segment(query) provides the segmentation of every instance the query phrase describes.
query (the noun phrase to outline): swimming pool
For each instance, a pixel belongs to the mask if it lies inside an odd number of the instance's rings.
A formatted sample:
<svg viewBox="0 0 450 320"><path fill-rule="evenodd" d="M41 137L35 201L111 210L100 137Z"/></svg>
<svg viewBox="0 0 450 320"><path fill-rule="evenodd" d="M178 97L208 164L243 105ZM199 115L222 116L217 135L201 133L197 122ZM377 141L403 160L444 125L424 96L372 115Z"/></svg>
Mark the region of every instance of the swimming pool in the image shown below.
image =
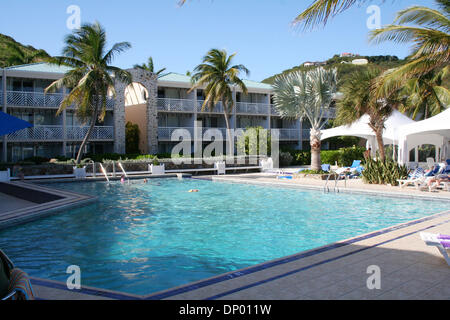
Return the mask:
<svg viewBox="0 0 450 320"><path fill-rule="evenodd" d="M0 246L13 260L17 266L22 268L33 276L63 281L67 279L66 268L70 265L79 265L82 273L82 284L102 288L137 294L147 294L252 265L429 215L448 209L448 202L406 199L354 194L327 194L317 191L225 183L194 179L151 179L145 185L141 179L124 185L118 182L58 183L47 186L99 196L99 202L87 206L0 231ZM199 189L199 193L188 193L192 189Z"/></svg>

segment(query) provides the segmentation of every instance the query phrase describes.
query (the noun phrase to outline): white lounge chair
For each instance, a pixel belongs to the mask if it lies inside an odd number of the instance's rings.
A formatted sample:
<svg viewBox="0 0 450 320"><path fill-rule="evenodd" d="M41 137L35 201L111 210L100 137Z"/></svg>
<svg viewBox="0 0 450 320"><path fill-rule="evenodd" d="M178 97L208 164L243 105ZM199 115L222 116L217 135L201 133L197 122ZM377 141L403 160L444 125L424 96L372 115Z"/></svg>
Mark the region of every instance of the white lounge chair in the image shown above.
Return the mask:
<svg viewBox="0 0 450 320"><path fill-rule="evenodd" d="M396 180L399 182L399 186L402 188L420 181L424 179L425 175L425 171L421 167L417 167L409 176L408 179L402 179Z"/></svg>
<svg viewBox="0 0 450 320"><path fill-rule="evenodd" d="M426 158L427 165L429 170L433 169L434 165L435 165L435 161L434 158L428 157L430 158Z"/></svg>
<svg viewBox="0 0 450 320"><path fill-rule="evenodd" d="M433 246L437 247L445 259L448 265L450 266L450 258L448 253L450 249L450 236L446 235L436 234L421 232L420 235L421 239L429 246Z"/></svg>

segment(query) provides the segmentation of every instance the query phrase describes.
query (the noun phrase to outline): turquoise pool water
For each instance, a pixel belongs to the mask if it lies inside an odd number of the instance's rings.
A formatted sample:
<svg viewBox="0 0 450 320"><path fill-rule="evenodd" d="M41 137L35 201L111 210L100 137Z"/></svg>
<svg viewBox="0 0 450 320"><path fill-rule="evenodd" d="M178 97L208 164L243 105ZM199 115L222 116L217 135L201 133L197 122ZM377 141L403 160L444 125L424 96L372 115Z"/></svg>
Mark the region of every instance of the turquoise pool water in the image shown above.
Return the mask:
<svg viewBox="0 0 450 320"><path fill-rule="evenodd" d="M82 284L86 285L138 294L147 294L302 251L375 230L429 215L448 209L448 202L442 202L344 194L324 194L319 191L299 190L214 182L194 179L150 179L146 185L142 180L131 181L131 185L123 185L118 182L106 183L60 183L47 186L100 196L97 203L19 226L0 231L0 247L11 257L15 264L34 276L63 281L67 279L66 268L70 265L79 265L82 273ZM189 189L199 189L199 193L188 193Z"/></svg>

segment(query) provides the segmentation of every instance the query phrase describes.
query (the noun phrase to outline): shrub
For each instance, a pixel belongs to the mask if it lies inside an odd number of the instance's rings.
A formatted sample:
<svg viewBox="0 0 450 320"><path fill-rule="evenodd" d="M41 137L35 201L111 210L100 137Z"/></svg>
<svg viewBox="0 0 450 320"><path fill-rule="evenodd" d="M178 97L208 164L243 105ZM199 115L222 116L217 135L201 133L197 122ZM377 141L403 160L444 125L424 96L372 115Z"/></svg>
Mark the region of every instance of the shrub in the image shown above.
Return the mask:
<svg viewBox="0 0 450 320"><path fill-rule="evenodd" d="M398 186L398 179L405 179L408 175L408 170L405 165L401 165L387 158L385 161L375 160L368 158L364 166L364 170L362 172L363 181L370 184L390 184L393 186Z"/></svg>
<svg viewBox="0 0 450 320"><path fill-rule="evenodd" d="M341 156L341 151L339 150L322 150L321 153L321 162L324 164L328 164L333 165L337 162L339 164Z"/></svg>
<svg viewBox="0 0 450 320"><path fill-rule="evenodd" d="M260 155L260 145L259 141L262 137L262 130L267 130L262 127L258 126L259 127L248 127L245 131L245 135L240 136L237 140L237 150L245 149L245 155L249 155L251 149L256 150L256 154ZM270 154L271 150L271 141L270 134L267 134L267 154ZM256 140L256 145L254 144Z"/></svg>
<svg viewBox="0 0 450 320"><path fill-rule="evenodd" d="M126 122L126 153L129 154L137 154L141 151L139 149L140 137L140 133L139 126L130 122Z"/></svg>
<svg viewBox="0 0 450 320"><path fill-rule="evenodd" d="M24 162L28 162L36 164L40 164L49 162L50 160L49 158L36 156L35 157L31 157L24 160Z"/></svg>
<svg viewBox="0 0 450 320"><path fill-rule="evenodd" d="M280 165L284 167L286 166L290 166L291 165L293 160L293 156L288 152L280 152L279 157Z"/></svg>
<svg viewBox="0 0 450 320"><path fill-rule="evenodd" d="M352 147L339 149L340 155L338 162L339 166L351 166L353 162L353 160L364 160L364 153L366 149L363 147L358 147L354 146Z"/></svg>

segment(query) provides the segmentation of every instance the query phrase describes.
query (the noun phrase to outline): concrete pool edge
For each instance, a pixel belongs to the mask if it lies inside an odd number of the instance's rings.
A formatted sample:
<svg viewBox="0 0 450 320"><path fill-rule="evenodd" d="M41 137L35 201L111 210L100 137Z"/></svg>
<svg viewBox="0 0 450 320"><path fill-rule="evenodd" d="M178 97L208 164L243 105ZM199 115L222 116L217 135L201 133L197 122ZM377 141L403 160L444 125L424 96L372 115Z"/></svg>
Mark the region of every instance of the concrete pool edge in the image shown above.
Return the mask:
<svg viewBox="0 0 450 320"><path fill-rule="evenodd" d="M32 183L24 182L11 182L9 185L22 188L24 191L29 190L37 191L51 195L59 196L59 199L25 207L20 209L4 212L0 214L0 230L26 223L51 215L59 213L65 210L83 206L90 204L96 201L97 197L64 190L55 189L46 187Z"/></svg>

